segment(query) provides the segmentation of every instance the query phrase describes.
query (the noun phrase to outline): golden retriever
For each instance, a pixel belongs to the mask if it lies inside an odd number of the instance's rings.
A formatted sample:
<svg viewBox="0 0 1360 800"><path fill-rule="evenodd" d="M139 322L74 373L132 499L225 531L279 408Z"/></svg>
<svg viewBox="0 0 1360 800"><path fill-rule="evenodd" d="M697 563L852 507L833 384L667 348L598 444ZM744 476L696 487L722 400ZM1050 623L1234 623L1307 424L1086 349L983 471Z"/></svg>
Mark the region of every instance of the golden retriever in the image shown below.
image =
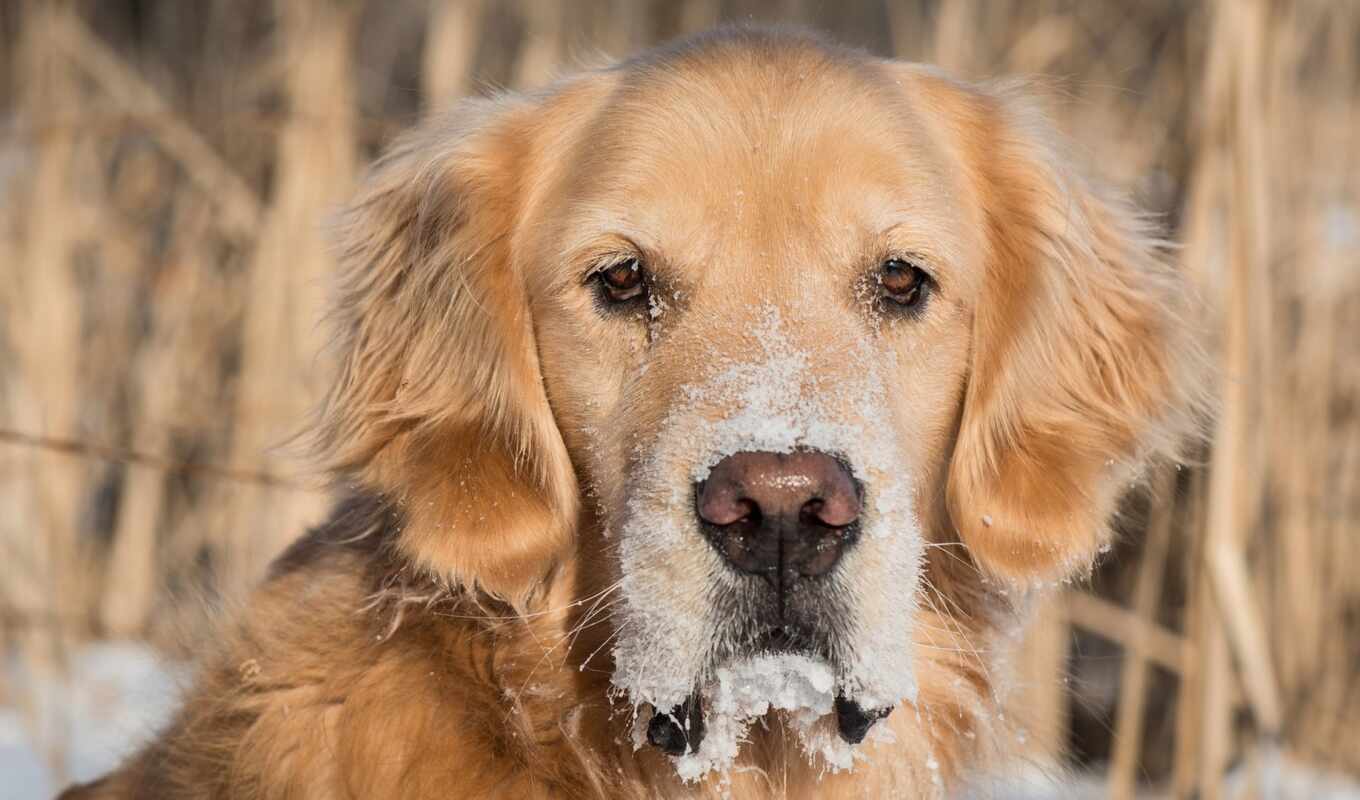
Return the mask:
<svg viewBox="0 0 1360 800"><path fill-rule="evenodd" d="M738 28L683 41L606 68L575 74L538 93L468 100L405 135L377 165L341 225L342 270L332 307L340 367L317 419L317 439L343 495L332 519L287 550L223 637L169 729L117 772L71 797L279 798L616 797L940 797L1016 747L1005 690L1007 655L1035 595L1090 566L1106 539L1116 500L1152 459L1171 457L1201 408L1200 352L1185 317L1185 290L1139 217L1075 172L1057 135L1017 86L964 84L928 67L879 59L794 32Z"/></svg>

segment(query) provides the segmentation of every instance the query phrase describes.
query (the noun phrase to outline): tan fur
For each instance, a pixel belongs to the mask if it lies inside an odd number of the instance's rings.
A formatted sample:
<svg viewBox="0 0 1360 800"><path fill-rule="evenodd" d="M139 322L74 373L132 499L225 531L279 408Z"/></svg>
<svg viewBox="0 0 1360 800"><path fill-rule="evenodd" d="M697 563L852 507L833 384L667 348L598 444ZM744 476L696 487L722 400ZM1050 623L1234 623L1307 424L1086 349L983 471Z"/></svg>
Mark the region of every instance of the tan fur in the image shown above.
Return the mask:
<svg viewBox="0 0 1360 800"><path fill-rule="evenodd" d="M1012 751L1003 686L1004 655L1024 615L1004 585L1027 586L1089 568L1119 495L1149 458L1170 456L1200 404L1182 289L1136 216L1071 172L1058 138L1016 88L963 85L925 68L875 60L796 35L738 29L565 80L540 95L468 101L405 136L378 165L340 227L344 264L331 316L337 331L338 377L316 421L325 462L352 492L333 520L286 553L204 665L180 715L158 740L103 782L73 791L72 797L299 798L450 797L913 797L937 794ZM844 367L838 354L863 338L899 353L902 392L884 412L885 435L900 435L920 473L912 477L928 548L913 636L920 697L885 720L896 741L865 744L869 758L850 773L820 775L776 717L755 729L727 783L681 784L663 754L632 745L630 711L609 695L612 589L619 577L605 520L620 506L637 445L657 429L688 376L707 370L714 353L741 355L761 302L797 313L797 341L832 380ZM603 320L583 287L581 265L623 246L643 248L664 267L669 309L648 325ZM938 301L919 323L867 321L854 299L855 276L887 246L928 254L940 265ZM881 219L906 219L880 234Z"/></svg>

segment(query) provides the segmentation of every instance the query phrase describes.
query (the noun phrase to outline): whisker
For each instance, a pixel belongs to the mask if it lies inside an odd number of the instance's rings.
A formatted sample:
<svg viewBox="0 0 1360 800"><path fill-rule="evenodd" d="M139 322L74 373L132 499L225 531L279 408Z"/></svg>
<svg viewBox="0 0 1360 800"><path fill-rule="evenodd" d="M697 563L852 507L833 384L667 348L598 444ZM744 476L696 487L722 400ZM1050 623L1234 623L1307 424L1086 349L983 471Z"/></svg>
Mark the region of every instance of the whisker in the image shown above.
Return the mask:
<svg viewBox="0 0 1360 800"><path fill-rule="evenodd" d="M941 602L945 604L945 609L942 611L929 594L923 595L935 613L944 619L945 623L953 628L954 635L960 640L966 643L980 672L986 677L990 679L990 675L986 665L983 661L980 653L964 631L960 622L954 614L948 607L949 600L945 594L939 590L929 578L923 576L922 584L929 592L940 598ZM966 652L960 648L957 652Z"/></svg>
<svg viewBox="0 0 1360 800"><path fill-rule="evenodd" d="M501 622L511 622L525 620L558 613L588 603L617 589L621 584L621 580L615 582L599 592L574 600L563 605L538 611L519 614L483 615L460 614L443 612L434 612L443 618L470 621Z"/></svg>
<svg viewBox="0 0 1360 800"><path fill-rule="evenodd" d="M961 542L946 542L942 543L926 543L925 547L931 547L939 549L959 564L974 572L981 574L981 571L975 563L970 559L965 558L954 551L956 547L967 547Z"/></svg>
<svg viewBox="0 0 1360 800"><path fill-rule="evenodd" d="M604 640L582 663L579 668L579 671L584 672L587 666L600 651L632 624L631 621L619 627Z"/></svg>
<svg viewBox="0 0 1360 800"><path fill-rule="evenodd" d="M913 647L939 652L943 652L958 653L967 655L970 654L976 656L981 652L991 652L990 650L984 649L980 651L975 648L970 647L966 648L948 647L918 643L913 643Z"/></svg>
<svg viewBox="0 0 1360 800"><path fill-rule="evenodd" d="M611 610L623 600L620 598L594 612L579 623L566 635L570 637L567 647L569 651L574 647L578 638L585 630L607 622L612 618Z"/></svg>
<svg viewBox="0 0 1360 800"><path fill-rule="evenodd" d="M552 646L545 649L539 659L529 671L526 676L525 680L519 691L522 692L536 673L556 650L569 640L573 643L580 632L589 626L584 621L561 635ZM600 603L604 595L615 590L621 586L621 581L613 584L608 590L597 595L596 606ZM610 603L598 613L611 608L623 599L619 598ZM542 648L544 643L535 634L535 642ZM606 616L598 622L608 620L610 616ZM526 626L533 636L532 626ZM566 648L569 652L571 644ZM599 623L590 623L594 625Z"/></svg>

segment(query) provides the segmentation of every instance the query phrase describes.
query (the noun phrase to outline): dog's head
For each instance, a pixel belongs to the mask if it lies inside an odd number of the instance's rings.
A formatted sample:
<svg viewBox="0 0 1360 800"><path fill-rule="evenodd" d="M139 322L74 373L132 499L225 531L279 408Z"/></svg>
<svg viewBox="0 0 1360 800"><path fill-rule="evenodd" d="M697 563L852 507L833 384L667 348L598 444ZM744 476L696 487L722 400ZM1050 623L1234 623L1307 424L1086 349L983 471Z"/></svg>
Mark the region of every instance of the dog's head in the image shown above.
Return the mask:
<svg viewBox="0 0 1360 800"><path fill-rule="evenodd" d="M813 725L834 718L844 739L857 741L876 717L916 697L923 668L944 655L920 646L922 626L942 625L925 589L930 569L965 571L959 585L1036 586L1090 567L1118 495L1148 458L1167 453L1194 402L1180 289L1134 216L1072 172L1053 132L1015 88L966 86L927 69L841 51L802 37L737 31L563 80L542 94L467 101L403 139L377 167L344 226L345 270L336 306L343 369L320 419L333 465L390 496L404 512L403 553L433 573L524 606L562 560L589 558L618 600L612 619L614 685L633 702L659 710L651 741L676 753L694 748L701 720L752 718L773 705Z"/></svg>

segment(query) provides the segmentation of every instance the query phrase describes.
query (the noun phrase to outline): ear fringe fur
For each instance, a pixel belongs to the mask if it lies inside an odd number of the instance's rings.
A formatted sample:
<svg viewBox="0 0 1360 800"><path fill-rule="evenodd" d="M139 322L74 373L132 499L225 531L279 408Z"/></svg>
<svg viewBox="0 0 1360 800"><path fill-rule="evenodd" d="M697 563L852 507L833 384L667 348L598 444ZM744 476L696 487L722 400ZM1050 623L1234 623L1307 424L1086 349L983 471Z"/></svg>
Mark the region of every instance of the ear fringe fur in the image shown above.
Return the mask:
<svg viewBox="0 0 1360 800"><path fill-rule="evenodd" d="M1193 304L1187 284L1168 263L1166 245L1146 219L1062 162L1058 135L1015 84L983 90L989 142L974 152L992 241L986 288L976 318L973 370L951 479L951 511L969 548L989 572L1022 582L1063 577L1088 564L1108 535L1108 522L1120 493L1153 462L1181 460L1185 441L1202 434L1211 406L1207 392L1208 362L1189 314Z"/></svg>
<svg viewBox="0 0 1360 800"><path fill-rule="evenodd" d="M457 585L476 585L499 596L521 597L550 566L551 554L566 543L576 501L575 479L541 385L525 289L508 250L518 211L517 177L529 150L518 121L530 102L511 96L495 100L469 99L401 138L375 166L357 200L340 216L337 228L341 269L329 316L338 368L335 380L314 416L311 445L337 480L357 483L386 495L403 509L409 521L399 546L413 561ZM501 559L485 543L492 538L503 539ZM495 497L516 507L496 509Z"/></svg>

